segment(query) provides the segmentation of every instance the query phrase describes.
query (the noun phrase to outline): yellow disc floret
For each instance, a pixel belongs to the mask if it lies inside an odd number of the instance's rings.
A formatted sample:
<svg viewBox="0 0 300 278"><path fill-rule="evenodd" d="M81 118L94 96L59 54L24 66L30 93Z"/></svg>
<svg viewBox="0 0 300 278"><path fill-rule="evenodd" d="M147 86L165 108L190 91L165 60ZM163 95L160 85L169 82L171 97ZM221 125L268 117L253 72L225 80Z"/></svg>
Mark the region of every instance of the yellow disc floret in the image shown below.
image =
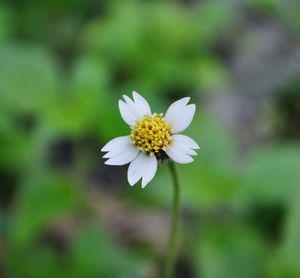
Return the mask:
<svg viewBox="0 0 300 278"><path fill-rule="evenodd" d="M152 155L158 153L163 150L170 144L171 140L171 127L165 120L161 114L154 114L151 116L146 116L137 122L133 128L130 136L133 144L137 146L138 149L148 154Z"/></svg>

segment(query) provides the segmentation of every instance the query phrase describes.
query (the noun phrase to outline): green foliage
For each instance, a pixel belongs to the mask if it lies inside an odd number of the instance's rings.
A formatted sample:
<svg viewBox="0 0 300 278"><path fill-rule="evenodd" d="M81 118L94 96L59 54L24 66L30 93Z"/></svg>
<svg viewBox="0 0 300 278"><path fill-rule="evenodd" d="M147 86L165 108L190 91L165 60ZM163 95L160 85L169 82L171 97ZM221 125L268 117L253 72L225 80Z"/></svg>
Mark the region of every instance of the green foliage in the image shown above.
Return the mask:
<svg viewBox="0 0 300 278"><path fill-rule="evenodd" d="M51 59L44 51L36 47L25 46L21 46L14 44L2 44L0 47L0 57L1 61L0 68L0 79L1 109L16 112L33 113L37 113L46 109L47 105L52 99L54 94L57 93L57 85L58 73L55 68Z"/></svg>
<svg viewBox="0 0 300 278"><path fill-rule="evenodd" d="M15 212L12 223L13 230L10 234L12 241L20 244L29 242L35 239L40 234L42 230L47 228L54 221L73 211L80 203L80 192L73 188L76 185L60 177L52 176L47 176L47 174L42 176L31 179L22 186L15 203Z"/></svg>
<svg viewBox="0 0 300 278"><path fill-rule="evenodd" d="M300 150L298 146L288 146L280 145L257 150L249 156L248 163L247 163L242 185L246 198L258 201L258 202L283 203L283 204L289 202L294 195L299 193L299 186L298 182L300 179L299 164L300 166Z"/></svg>
<svg viewBox="0 0 300 278"><path fill-rule="evenodd" d="M293 275L300 276L299 257L300 253L299 252L300 248L299 243L300 223L299 218L300 220L300 207L298 199L299 199L299 188L298 192L293 194L295 195L291 199L291 204L287 218L285 228L283 234L283 240L277 254L279 258L281 269L279 269L279 272L284 272L286 276L289 273ZM274 260L274 267L276 267L276 260Z"/></svg>
<svg viewBox="0 0 300 278"><path fill-rule="evenodd" d="M214 227L211 229L206 231L205 235L198 245L198 265L199 269L204 275L204 277L212 278L249 277L258 277L264 272L266 256L265 255L267 250L263 243L256 234L249 230L232 226L234 227Z"/></svg>
<svg viewBox="0 0 300 278"><path fill-rule="evenodd" d="M0 4L0 41L8 37L11 31L11 20L12 18L10 10L3 5Z"/></svg>
<svg viewBox="0 0 300 278"><path fill-rule="evenodd" d="M120 249L116 249L116 248L106 234L102 231L93 227L87 227L74 237L70 250L71 254L71 263L76 267L72 271L70 277L136 277L138 268L137 261L130 253L127 253Z"/></svg>
<svg viewBox="0 0 300 278"><path fill-rule="evenodd" d="M94 21L89 25L84 34L82 43L87 51L96 57L105 57L111 69L116 75L117 86L116 91L127 91L136 88L144 92L150 96L169 93L170 89L184 94L193 92L193 84L198 83L205 86L207 82L203 73L206 67L215 68L216 72L206 78L217 80L223 77L221 71L216 70L222 67L217 60L205 58L209 55L206 48L225 25L230 23L230 13L223 7L217 9L212 5L205 5L202 9L191 11L186 11L175 5L151 3L134 4L130 2L124 1L116 6L111 17ZM176 79L177 87L173 86Z"/></svg>
<svg viewBox="0 0 300 278"><path fill-rule="evenodd" d="M290 96L274 91L274 96L287 99L284 112L270 101L269 105L281 130L292 129L294 142L275 128L271 134L274 142L264 142L246 150L236 147L239 136L221 124L205 105L211 94L222 97L232 87L232 80L243 84L248 77L234 76L239 65L239 37L245 31L255 32L262 26L264 32L273 34L273 28L284 33L279 58L284 60L289 49L295 49L299 32L299 4L296 0L208 1L142 1L136 0L114 1L5 1L0 3L0 196L1 206L0 221L1 277L31 278L74 277L129 277L154 276L159 272L160 260L156 246L139 234L141 229L129 230L110 215L104 222L102 216L115 209L114 202L118 203L118 209L126 214L127 206L140 209L138 224L147 221L148 210L161 211L164 218L172 200L171 179L166 165L160 167L153 181L144 189L127 186L125 168L110 169L102 164L100 148L108 139L128 133L129 128L121 119L117 104L122 95L135 90L146 96L155 112L166 111L170 101L186 96L191 96L198 109L193 123L187 132L202 146L193 164L178 166L182 185L182 232L183 240L179 269L184 261L197 277L219 278L252 277L300 277L299 259L300 209L298 200L300 175L299 127L296 120L288 123L291 117L298 118L299 108L292 95L300 91L297 82L288 87L292 92ZM100 201L113 194L111 207L107 208ZM153 227L158 229L157 242L163 242L163 227ZM148 251L142 256L140 250L146 247ZM248 98L260 98L258 93ZM232 93L231 98L240 98ZM291 112L288 103L293 103Z"/></svg>

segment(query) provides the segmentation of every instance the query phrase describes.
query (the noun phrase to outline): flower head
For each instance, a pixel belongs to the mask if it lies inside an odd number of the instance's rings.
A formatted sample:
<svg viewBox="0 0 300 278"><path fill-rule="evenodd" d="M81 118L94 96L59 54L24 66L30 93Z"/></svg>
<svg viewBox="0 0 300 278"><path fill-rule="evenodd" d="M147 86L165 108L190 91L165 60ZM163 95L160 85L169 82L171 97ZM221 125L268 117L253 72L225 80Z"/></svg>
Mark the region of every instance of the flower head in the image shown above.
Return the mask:
<svg viewBox="0 0 300 278"><path fill-rule="evenodd" d="M128 170L128 181L130 185L135 185L141 178L143 188L152 180L155 175L158 164L158 160L162 160L168 158L180 163L189 163L193 161L192 156L197 154L194 150L199 148L198 144L188 136L177 134L187 128L192 120L196 109L195 104L188 104L190 98L186 97L174 102L168 109L165 115L161 114L152 113L149 104L142 96L133 91L133 100L124 95L124 101L119 99L119 108L122 118L128 124L131 129L130 135L118 137L109 141L100 151L107 152L102 158L109 158L104 164L111 165L124 165L130 163Z"/></svg>

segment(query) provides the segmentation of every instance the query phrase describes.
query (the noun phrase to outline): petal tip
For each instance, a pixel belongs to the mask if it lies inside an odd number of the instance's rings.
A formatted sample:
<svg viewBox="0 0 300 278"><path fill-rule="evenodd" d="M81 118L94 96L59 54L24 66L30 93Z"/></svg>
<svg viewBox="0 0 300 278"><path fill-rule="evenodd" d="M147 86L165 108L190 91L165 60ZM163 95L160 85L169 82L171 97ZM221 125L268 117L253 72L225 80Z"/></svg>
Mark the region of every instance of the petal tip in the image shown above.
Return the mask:
<svg viewBox="0 0 300 278"><path fill-rule="evenodd" d="M142 190L143 189L146 187L149 182L146 182L142 181L141 186Z"/></svg>
<svg viewBox="0 0 300 278"><path fill-rule="evenodd" d="M135 183L128 181L129 184L132 188L135 184L137 183Z"/></svg>
<svg viewBox="0 0 300 278"><path fill-rule="evenodd" d="M118 105L120 109L120 106L124 105L126 103L124 101L120 99L119 101L118 99Z"/></svg>
<svg viewBox="0 0 300 278"><path fill-rule="evenodd" d="M104 154L102 158L110 158L109 152L105 153L107 154Z"/></svg>
<svg viewBox="0 0 300 278"><path fill-rule="evenodd" d="M194 160L192 157L191 158L187 163L192 163Z"/></svg>
<svg viewBox="0 0 300 278"><path fill-rule="evenodd" d="M108 149L107 144L103 146L100 151L103 152L108 152L109 151L109 147Z"/></svg>
<svg viewBox="0 0 300 278"><path fill-rule="evenodd" d="M126 104L128 104L130 102L130 98L126 95L123 95L123 98Z"/></svg>
<svg viewBox="0 0 300 278"><path fill-rule="evenodd" d="M186 106L191 107L192 107L192 109L196 110L196 105L193 103Z"/></svg>
<svg viewBox="0 0 300 278"><path fill-rule="evenodd" d="M136 91L132 91L132 93L133 97L138 96L140 96L140 94Z"/></svg>
<svg viewBox="0 0 300 278"><path fill-rule="evenodd" d="M192 98L190 97L183 97L185 98L181 98L186 101L187 104L190 100Z"/></svg>

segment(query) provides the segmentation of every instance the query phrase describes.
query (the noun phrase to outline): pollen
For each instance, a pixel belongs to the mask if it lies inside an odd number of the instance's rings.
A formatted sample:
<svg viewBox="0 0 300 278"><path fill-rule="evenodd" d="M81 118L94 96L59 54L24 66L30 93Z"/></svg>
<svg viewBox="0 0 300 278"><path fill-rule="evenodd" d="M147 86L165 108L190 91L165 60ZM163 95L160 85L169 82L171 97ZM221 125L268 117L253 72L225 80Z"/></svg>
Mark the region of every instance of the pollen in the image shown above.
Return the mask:
<svg viewBox="0 0 300 278"><path fill-rule="evenodd" d="M171 126L167 123L162 114L154 114L151 116L146 116L136 123L132 129L130 137L133 144L137 146L138 149L150 155L158 154L162 151L166 150L166 148L171 142Z"/></svg>

